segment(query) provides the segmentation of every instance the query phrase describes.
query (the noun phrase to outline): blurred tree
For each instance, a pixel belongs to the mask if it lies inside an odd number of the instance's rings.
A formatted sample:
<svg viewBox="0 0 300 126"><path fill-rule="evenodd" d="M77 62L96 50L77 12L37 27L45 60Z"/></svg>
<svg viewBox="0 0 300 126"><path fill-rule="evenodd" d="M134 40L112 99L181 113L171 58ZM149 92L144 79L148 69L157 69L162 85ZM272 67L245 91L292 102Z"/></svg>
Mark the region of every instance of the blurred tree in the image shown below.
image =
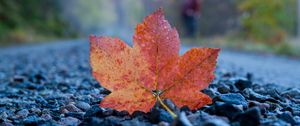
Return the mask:
<svg viewBox="0 0 300 126"><path fill-rule="evenodd" d="M84 35L93 33L94 34L100 32L98 31L111 30L113 30L108 27L110 26L115 26L114 22L116 21L117 17L117 16L114 9L115 7L112 1L102 0L63 0L65 1L60 1L62 6L63 6L63 12L62 14L64 19L68 21L73 27L77 29L77 31Z"/></svg>
<svg viewBox="0 0 300 126"><path fill-rule="evenodd" d="M131 39L129 34L132 33L136 24L144 15L143 7L141 2L136 0L89 0L65 0L60 3L63 5L63 13L64 17L71 25L77 29L80 34L85 36L89 34L106 35L115 35L119 36L124 39Z"/></svg>
<svg viewBox="0 0 300 126"><path fill-rule="evenodd" d="M72 36L76 33L70 30L68 26L66 21L62 19L60 14L61 8L60 4L58 4L58 0L25 0L27 1L19 0L0 0L0 39L1 43L9 41L19 42L26 41L35 41L40 40L43 38L59 37L63 37Z"/></svg>
<svg viewBox="0 0 300 126"><path fill-rule="evenodd" d="M239 15L237 7L237 1L239 0L203 0L202 5L202 13L200 22L199 27L200 25L200 31L201 35L209 36L218 35L223 35L237 30L239 26L239 24L238 19Z"/></svg>
<svg viewBox="0 0 300 126"><path fill-rule="evenodd" d="M293 33L295 30L296 14L296 0L241 0L239 5L239 9L243 12L241 19L244 33L246 37L257 40L262 41L271 42L275 43L284 41L285 37L286 37L287 33Z"/></svg>
<svg viewBox="0 0 300 126"><path fill-rule="evenodd" d="M300 39L300 0L297 0L297 9L298 7L297 11L298 19L297 23L298 27L297 31L298 39Z"/></svg>

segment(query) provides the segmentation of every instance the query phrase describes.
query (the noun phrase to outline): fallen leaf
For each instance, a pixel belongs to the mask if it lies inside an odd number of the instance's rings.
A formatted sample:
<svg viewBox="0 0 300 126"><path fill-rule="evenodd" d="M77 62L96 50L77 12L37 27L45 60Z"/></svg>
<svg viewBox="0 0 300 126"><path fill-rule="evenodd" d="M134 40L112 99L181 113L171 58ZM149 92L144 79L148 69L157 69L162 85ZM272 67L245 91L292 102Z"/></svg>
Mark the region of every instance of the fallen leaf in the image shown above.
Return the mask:
<svg viewBox="0 0 300 126"><path fill-rule="evenodd" d="M211 98L205 94L201 93L200 90L206 88L213 79L217 56L220 49L212 48L193 48L181 56L179 56L179 50L180 42L178 34L175 28L172 28L165 18L161 9L160 9L145 18L142 23L137 25L133 39L133 47L128 46L127 44L118 38L90 36L90 63L93 71L93 75L101 84L104 87L112 92L101 101L100 106L106 108L112 108L119 111L126 110L131 114L137 110L145 112L149 112L155 103L158 95L162 99L170 98L179 108L186 105L191 109L194 110L211 103Z"/></svg>

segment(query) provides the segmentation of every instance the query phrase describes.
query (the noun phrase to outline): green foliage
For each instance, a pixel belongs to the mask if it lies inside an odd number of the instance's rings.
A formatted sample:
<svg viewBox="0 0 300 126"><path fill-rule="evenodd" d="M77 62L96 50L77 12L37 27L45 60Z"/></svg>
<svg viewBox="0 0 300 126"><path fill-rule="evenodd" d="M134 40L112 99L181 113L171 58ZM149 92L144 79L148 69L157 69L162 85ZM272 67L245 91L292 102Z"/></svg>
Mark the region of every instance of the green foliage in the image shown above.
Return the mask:
<svg viewBox="0 0 300 126"><path fill-rule="evenodd" d="M297 49L292 46L292 45L287 42L284 42L280 43L281 44L275 46L274 49L274 53L279 54L290 56L298 56L298 58L300 54L298 52L297 54Z"/></svg>
<svg viewBox="0 0 300 126"><path fill-rule="evenodd" d="M58 0L0 0L0 39L1 43L9 41L17 42L28 41L36 41L42 38L57 37L65 37L74 35L76 33L69 30L66 21L61 18L60 15L61 8Z"/></svg>
<svg viewBox="0 0 300 126"><path fill-rule="evenodd" d="M287 33L291 33L295 30L296 20L296 0L241 0L239 4L239 9L243 12L241 17L243 29L246 37L261 41L271 42L275 43L284 41Z"/></svg>

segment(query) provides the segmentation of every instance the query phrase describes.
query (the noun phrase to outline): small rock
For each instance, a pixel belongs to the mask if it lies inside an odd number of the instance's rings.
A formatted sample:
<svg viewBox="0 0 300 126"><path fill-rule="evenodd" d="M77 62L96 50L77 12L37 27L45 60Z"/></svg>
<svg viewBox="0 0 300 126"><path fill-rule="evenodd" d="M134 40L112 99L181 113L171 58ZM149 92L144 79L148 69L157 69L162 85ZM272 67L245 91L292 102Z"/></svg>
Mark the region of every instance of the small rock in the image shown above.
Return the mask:
<svg viewBox="0 0 300 126"><path fill-rule="evenodd" d="M76 102L75 106L83 110L84 111L86 111L91 108L90 104L84 102L78 101L80 102Z"/></svg>
<svg viewBox="0 0 300 126"><path fill-rule="evenodd" d="M76 97L77 100L80 101L84 102L89 103L93 100L93 97L89 94L87 95L85 95ZM95 89L94 88L94 90L95 90Z"/></svg>
<svg viewBox="0 0 300 126"><path fill-rule="evenodd" d="M54 109L60 106L59 105L59 104L57 100L55 99L50 99L46 101L48 102L45 107Z"/></svg>
<svg viewBox="0 0 300 126"><path fill-rule="evenodd" d="M68 112L70 113L66 113L65 116L68 117L69 116L74 117L80 119L84 119L84 114L86 113L82 112Z"/></svg>
<svg viewBox="0 0 300 126"><path fill-rule="evenodd" d="M39 96L35 99L36 103L42 104L40 105L44 106L47 106L48 103L43 97Z"/></svg>
<svg viewBox="0 0 300 126"><path fill-rule="evenodd" d="M7 98L0 98L0 106L12 106L13 105L12 102L14 100Z"/></svg>
<svg viewBox="0 0 300 126"><path fill-rule="evenodd" d="M44 82L46 80L47 80L45 76L42 74L35 74L35 75L30 77L29 81L31 81L31 82L40 84Z"/></svg>
<svg viewBox="0 0 300 126"><path fill-rule="evenodd" d="M102 112L102 116L104 116L104 117L112 115L114 112L114 110L110 108L108 108L104 109L104 111Z"/></svg>
<svg viewBox="0 0 300 126"><path fill-rule="evenodd" d="M261 117L260 109L258 107L254 107L249 109L248 110L241 114L239 119L240 123L241 126L258 126L260 123L260 115Z"/></svg>
<svg viewBox="0 0 300 126"><path fill-rule="evenodd" d="M102 124L103 125L113 125L111 126L121 125L121 122L125 120L124 118L120 118L115 116L109 116L105 117L105 118Z"/></svg>
<svg viewBox="0 0 300 126"><path fill-rule="evenodd" d="M84 116L88 118L88 117L97 116L99 117L103 115L102 114L104 110L103 109L98 106L100 105L95 105L91 106L92 107L88 110L87 110Z"/></svg>
<svg viewBox="0 0 300 126"><path fill-rule="evenodd" d="M46 121L48 120L51 120L52 118L53 117L49 114L43 114L42 113L41 118Z"/></svg>
<svg viewBox="0 0 300 126"><path fill-rule="evenodd" d="M107 95L111 93L112 92L104 88L101 88L100 92L98 93L102 94L106 94Z"/></svg>
<svg viewBox="0 0 300 126"><path fill-rule="evenodd" d="M60 113L65 114L63 113L68 113L69 111L64 107L63 107L59 109Z"/></svg>
<svg viewBox="0 0 300 126"><path fill-rule="evenodd" d="M136 118L137 117L142 117L146 115L146 113L141 111L134 111L132 115L132 117Z"/></svg>
<svg viewBox="0 0 300 126"><path fill-rule="evenodd" d="M236 93L240 91L234 84L234 82L230 81L226 81L226 83L225 84L230 87L230 92Z"/></svg>
<svg viewBox="0 0 300 126"><path fill-rule="evenodd" d="M125 126L147 126L154 125L149 123L149 122L138 120L140 119L135 118L131 120L125 120L120 123L120 125ZM165 126L169 126L166 122L162 122L158 124L160 126L160 124L165 124Z"/></svg>
<svg viewBox="0 0 300 126"><path fill-rule="evenodd" d="M14 77L13 75L12 82L17 83L21 83L25 81L26 79L26 77L24 76L19 75L15 75Z"/></svg>
<svg viewBox="0 0 300 126"><path fill-rule="evenodd" d="M2 112L0 115L0 121L2 119L3 120L7 118L8 116L6 112Z"/></svg>
<svg viewBox="0 0 300 126"><path fill-rule="evenodd" d="M250 88L252 86L252 82L248 80L244 79L240 79L235 82L235 86L240 90L244 90L246 88Z"/></svg>
<svg viewBox="0 0 300 126"><path fill-rule="evenodd" d="M27 109L23 109L19 111L18 111L16 115L17 118L24 118L28 116L29 112Z"/></svg>
<svg viewBox="0 0 300 126"><path fill-rule="evenodd" d="M173 121L173 117L166 111L163 109L158 109L154 108L156 109L151 110L149 117L149 120L153 123L158 123L162 121L171 123Z"/></svg>
<svg viewBox="0 0 300 126"><path fill-rule="evenodd" d="M176 111L176 106L170 99L166 99L163 101L172 111ZM162 106L161 105L161 107L162 107Z"/></svg>
<svg viewBox="0 0 300 126"><path fill-rule="evenodd" d="M294 119L295 119L297 124L300 124L300 117L299 116L295 116Z"/></svg>
<svg viewBox="0 0 300 126"><path fill-rule="evenodd" d="M70 112L83 112L81 110L74 105L72 104L70 104L64 107Z"/></svg>
<svg viewBox="0 0 300 126"><path fill-rule="evenodd" d="M23 121L23 124L28 125L38 125L39 122L43 120L39 117L35 115L31 116L26 117Z"/></svg>
<svg viewBox="0 0 300 126"><path fill-rule="evenodd" d="M230 87L224 84L223 84L218 87L218 91L223 94L229 93L230 91Z"/></svg>
<svg viewBox="0 0 300 126"><path fill-rule="evenodd" d="M283 112L283 113L278 115L278 119L279 118L285 121L286 121L286 122L291 124L294 125L296 124L296 121L293 117L290 112L286 111L287 112Z"/></svg>
<svg viewBox="0 0 300 126"><path fill-rule="evenodd" d="M237 93L229 93L227 94L222 94L214 98L214 101L222 101L229 104L234 104L246 106L247 105L247 101L245 99L241 94Z"/></svg>
<svg viewBox="0 0 300 126"><path fill-rule="evenodd" d="M253 80L253 76L255 76L251 73L247 73L246 76L247 80Z"/></svg>
<svg viewBox="0 0 300 126"><path fill-rule="evenodd" d="M12 123L8 122L4 122L0 123L1 126L14 126Z"/></svg>
<svg viewBox="0 0 300 126"><path fill-rule="evenodd" d="M278 91L276 90L278 89L269 89L267 90L266 90L264 95L268 94L269 95L274 98L279 100L284 101L284 97L280 95Z"/></svg>
<svg viewBox="0 0 300 126"><path fill-rule="evenodd" d="M270 120L266 122L262 122L261 125L266 126L292 126L290 124L280 119L275 119L277 120Z"/></svg>
<svg viewBox="0 0 300 126"><path fill-rule="evenodd" d="M289 97L293 98L300 99L300 90L296 88L292 88L292 89L282 92L282 95L285 97Z"/></svg>
<svg viewBox="0 0 300 126"><path fill-rule="evenodd" d="M202 126L230 126L228 123L223 120L219 119L210 119L212 120L208 120L203 123Z"/></svg>
<svg viewBox="0 0 300 126"><path fill-rule="evenodd" d="M39 115L41 112L42 111L38 108L32 108L30 109L31 113L33 113Z"/></svg>
<svg viewBox="0 0 300 126"><path fill-rule="evenodd" d="M242 109L242 108L238 106L233 104L223 103L216 103L215 110L217 112L214 112L218 115L225 116L229 118L229 119L233 119L239 114L244 111Z"/></svg>
<svg viewBox="0 0 300 126"><path fill-rule="evenodd" d="M76 126L80 124L82 122L78 119L73 117L65 117L67 118L63 118L59 120L59 124L66 126Z"/></svg>
<svg viewBox="0 0 300 126"><path fill-rule="evenodd" d="M160 122L159 121L158 126L168 126L171 125L167 122Z"/></svg>
<svg viewBox="0 0 300 126"><path fill-rule="evenodd" d="M271 97L259 94L255 92L251 89L247 88L248 89L243 90L243 92L242 92L244 96L252 100L260 101L261 102L270 101L275 103L279 102L278 101Z"/></svg>
<svg viewBox="0 0 300 126"><path fill-rule="evenodd" d="M221 120L226 123L229 123L230 122L228 118L223 116L211 115L207 113L202 111L199 111L194 114L191 114L187 116L187 117L191 123L195 126L200 126L198 125L202 126L204 122L206 122L210 120Z"/></svg>
<svg viewBox="0 0 300 126"><path fill-rule="evenodd" d="M248 106L249 108L257 106L258 107L262 110L267 111L265 110L270 108L270 105L266 103L262 103L255 101L250 101L248 104Z"/></svg>
<svg viewBox="0 0 300 126"><path fill-rule="evenodd" d="M128 111L122 110L124 111L116 111L115 110L114 115L117 116L123 117L129 115Z"/></svg>
<svg viewBox="0 0 300 126"><path fill-rule="evenodd" d="M185 105L186 106L181 107L180 110L181 111L190 111L189 107Z"/></svg>
<svg viewBox="0 0 300 126"><path fill-rule="evenodd" d="M179 117L176 118L171 125L172 126L193 126L186 116L184 112L181 112L179 116Z"/></svg>
<svg viewBox="0 0 300 126"><path fill-rule="evenodd" d="M207 89L202 90L202 92L206 94L212 98L213 98L218 95L221 94L215 90L217 89L205 88Z"/></svg>
<svg viewBox="0 0 300 126"><path fill-rule="evenodd" d="M105 121L101 118L93 117L89 118L87 118L83 121L81 125L86 126L99 126L103 125L103 121Z"/></svg>

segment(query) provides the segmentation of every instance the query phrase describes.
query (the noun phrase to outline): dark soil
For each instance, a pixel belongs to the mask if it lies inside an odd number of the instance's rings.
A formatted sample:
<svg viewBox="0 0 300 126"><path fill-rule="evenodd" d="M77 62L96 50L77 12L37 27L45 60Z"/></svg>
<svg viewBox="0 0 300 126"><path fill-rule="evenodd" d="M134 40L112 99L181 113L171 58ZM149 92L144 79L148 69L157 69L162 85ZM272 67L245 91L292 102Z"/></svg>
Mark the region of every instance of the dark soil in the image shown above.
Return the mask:
<svg viewBox="0 0 300 126"><path fill-rule="evenodd" d="M34 47L23 47L7 49L0 53L0 124L5 126L18 125L66 125L70 126L77 125L120 125L129 126L152 125L166 126L171 125L176 125L217 126L246 126L267 125L271 126L300 125L300 90L297 88L286 88L274 84L258 83L253 81L253 77L256 73L249 73L243 76L229 72L224 72L223 68L217 68L216 74L216 78L208 88L202 91L213 98L213 104L200 108L196 111L191 111L186 107L178 108L169 100L163 101L178 114L178 118L175 119L158 104L154 106L150 113L145 113L137 111L130 115L125 111L120 112L107 108L100 108L98 105L104 97L111 92L101 87L97 81L92 77L88 59L88 46L86 43L76 44L66 43L68 44L60 44L46 45Z"/></svg>

